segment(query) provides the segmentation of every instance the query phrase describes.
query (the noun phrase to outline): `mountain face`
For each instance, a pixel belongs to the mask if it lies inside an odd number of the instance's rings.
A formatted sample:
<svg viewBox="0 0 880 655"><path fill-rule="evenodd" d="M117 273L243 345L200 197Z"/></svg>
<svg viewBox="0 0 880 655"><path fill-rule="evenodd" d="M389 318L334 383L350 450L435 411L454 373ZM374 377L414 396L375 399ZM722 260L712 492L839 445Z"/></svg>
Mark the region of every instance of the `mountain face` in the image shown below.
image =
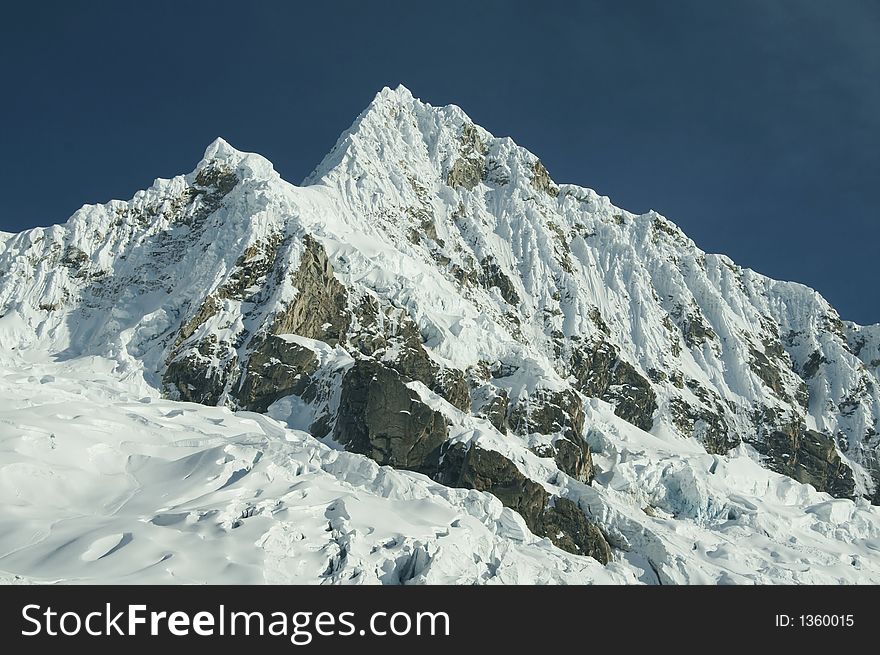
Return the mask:
<svg viewBox="0 0 880 655"><path fill-rule="evenodd" d="M880 327L846 323L816 291L795 283L772 280L700 249L672 223L654 211L634 216L588 188L556 183L536 155L475 125L457 106L431 107L400 87L381 91L300 187L282 180L266 159L215 140L191 174L157 182L128 201L85 206L64 224L0 237L0 343L19 368L46 355L56 362L110 361L113 380L138 380L167 399L262 414L319 453L347 452L413 476L447 499L452 489L486 492L516 513L530 535L513 541L548 538L557 561L578 562L589 555L622 581L674 582L771 581L857 581L880 573L880 564L867 563L880 547L880 451ZM808 565L806 569L773 561L777 546ZM438 556L424 545L419 571ZM790 543L786 525L804 529ZM731 555L732 539L747 544Z"/></svg>

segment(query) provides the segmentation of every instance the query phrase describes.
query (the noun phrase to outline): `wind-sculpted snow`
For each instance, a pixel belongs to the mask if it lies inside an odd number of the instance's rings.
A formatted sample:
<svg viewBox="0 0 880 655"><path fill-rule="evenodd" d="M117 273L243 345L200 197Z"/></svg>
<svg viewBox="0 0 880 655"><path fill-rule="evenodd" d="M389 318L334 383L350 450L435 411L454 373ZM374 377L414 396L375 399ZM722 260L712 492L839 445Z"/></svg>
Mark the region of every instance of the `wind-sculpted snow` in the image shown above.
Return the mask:
<svg viewBox="0 0 880 655"><path fill-rule="evenodd" d="M520 517L489 494L445 487L420 475L382 467L364 456L333 450L314 438L263 415L165 400L145 385L121 384L113 361L82 359L65 363L5 361L0 370L0 391L5 399L0 418L0 575L5 582L414 584L419 583L547 583L880 582L880 511L862 501L836 500L760 467L745 451L722 457L703 454L690 442L667 443L630 426L599 406L592 435L602 473L592 487L567 481L616 545L615 560L605 567L590 558L568 554L530 533ZM520 464L537 477L549 470L538 458Z"/></svg>
<svg viewBox="0 0 880 655"><path fill-rule="evenodd" d="M300 187L283 181L264 157L238 151L221 139L210 145L193 173L157 181L130 201L85 206L64 224L0 237L0 339L10 399L1 424L0 488L16 509L5 517L0 571L36 580L404 582L861 582L877 578L880 432L880 327L846 323L816 291L795 283L776 281L701 250L672 223L654 211L634 216L586 187L556 183L536 155L473 124L458 106L431 107L401 88L383 89ZM465 470L473 448L492 453L483 470ZM572 507L587 523L570 523ZM34 480L48 481L38 498Z"/></svg>
<svg viewBox="0 0 880 655"><path fill-rule="evenodd" d="M570 556L531 534L517 515L487 493L448 489L421 476L380 467L366 457L332 450L304 432L291 430L262 415L163 400L148 388L120 384L111 361L95 359L63 364L37 363L0 368L0 390L5 400L0 416L0 501L5 509L0 520L0 569L5 577L41 582L168 583L337 583L341 584L410 583L542 583L627 582L632 574L621 566L605 568L590 558Z"/></svg>

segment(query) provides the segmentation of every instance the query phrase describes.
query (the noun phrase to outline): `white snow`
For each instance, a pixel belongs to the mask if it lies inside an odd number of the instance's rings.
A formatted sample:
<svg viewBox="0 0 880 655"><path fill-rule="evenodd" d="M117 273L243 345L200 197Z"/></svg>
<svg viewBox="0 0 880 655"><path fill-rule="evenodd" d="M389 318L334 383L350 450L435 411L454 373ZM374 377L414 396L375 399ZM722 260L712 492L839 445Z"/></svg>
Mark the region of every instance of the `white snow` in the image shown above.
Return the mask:
<svg viewBox="0 0 880 655"><path fill-rule="evenodd" d="M332 449L307 434L262 415L164 400L138 385L120 383L109 360L91 359L63 363L4 361L0 369L0 504L0 578L9 581L123 583L398 583L401 572L419 562L407 583L637 583L779 583L880 583L880 510L866 503L838 500L762 468L744 448L725 457L699 454L691 441L666 442L632 427L598 404L591 408L590 437L601 473L591 488L568 479L561 481L611 537L616 559L605 568L592 559L567 554L529 533L521 518L488 494L443 487L418 474L380 467L365 457ZM537 480L550 470L540 458L508 444L506 453ZM502 447L487 424L471 418L470 435L484 447Z"/></svg>
<svg viewBox="0 0 880 655"><path fill-rule="evenodd" d="M585 431L600 473L590 487L569 479L529 450L535 439L500 434L485 421L463 414L416 382L410 386L449 418L451 439L501 451L549 491L576 499L610 537L616 560L608 566L563 552L528 532L520 517L486 494L445 488L415 474L393 471L305 434L317 410L293 396L279 400L263 416L161 399L161 375L181 329L206 299L232 280L242 256L278 237L278 268L296 270L309 233L324 246L338 279L352 292L415 321L433 361L465 371L486 361L507 371L491 382L515 399L568 385L553 353L562 334L565 348L601 335L639 372L674 372L715 395L733 434L752 435L755 409L767 407L840 439L840 455L854 471L857 494L875 493L868 467L877 456L880 402L880 327L845 323L816 291L795 283L775 281L701 250L660 213L634 215L589 189L562 183L547 193L535 186L536 155L475 125L457 106L431 107L402 88L382 90L301 187L283 181L267 160L216 139L192 173L159 180L131 200L84 206L64 224L0 236L0 502L0 580L118 582L397 582L402 570L415 582L855 583L880 581L880 514L864 500L840 500L765 469L751 446L742 445L725 456L709 455L693 436L679 433L669 409L672 400L704 403L691 389L667 379L654 384L659 408L650 435L616 417L607 402L587 400ZM254 282L242 298L228 298L182 345L215 337L214 371L246 355L247 339L299 293L287 275ZM485 150L485 172L473 189L447 186L447 175L459 158L480 159L463 145L464 130L472 130ZM490 258L509 280L521 303L507 303L498 288L460 282L456 271L477 271ZM282 337L315 351L324 375L337 374L352 363L351 352L299 336ZM196 190L198 173L216 168L236 174L237 185L215 206ZM778 391L772 391L749 364L755 351L782 361ZM691 319L701 321L715 336L695 345L685 342L682 330ZM803 383L810 394L807 408L796 401Z"/></svg>
<svg viewBox="0 0 880 655"><path fill-rule="evenodd" d="M0 419L0 581L91 583L440 583L447 584L632 582L631 573L622 566L603 567L592 559L568 555L530 533L519 516L488 494L445 488L420 475L380 467L365 457L333 450L308 435L261 415L163 400L136 386L122 384L112 373L113 362L76 360L63 364L46 362L0 366L0 393L5 400Z"/></svg>

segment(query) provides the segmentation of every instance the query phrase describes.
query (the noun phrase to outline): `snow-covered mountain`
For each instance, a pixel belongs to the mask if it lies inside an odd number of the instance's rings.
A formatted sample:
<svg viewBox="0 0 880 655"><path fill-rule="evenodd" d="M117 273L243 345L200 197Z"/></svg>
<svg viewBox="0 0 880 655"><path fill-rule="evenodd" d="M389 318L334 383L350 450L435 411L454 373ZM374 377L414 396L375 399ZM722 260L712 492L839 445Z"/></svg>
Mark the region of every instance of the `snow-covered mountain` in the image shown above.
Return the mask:
<svg viewBox="0 0 880 655"><path fill-rule="evenodd" d="M283 181L266 159L215 140L192 173L157 182L128 201L84 206L66 224L0 236L0 339L6 408L0 421L0 501L14 510L1 520L0 570L28 579L139 580L422 582L880 582L880 436L880 327L846 323L818 293L800 284L775 281L701 250L672 223L655 212L634 216L588 188L556 183L534 154L475 125L457 106L431 107L400 87L381 91L301 186Z"/></svg>

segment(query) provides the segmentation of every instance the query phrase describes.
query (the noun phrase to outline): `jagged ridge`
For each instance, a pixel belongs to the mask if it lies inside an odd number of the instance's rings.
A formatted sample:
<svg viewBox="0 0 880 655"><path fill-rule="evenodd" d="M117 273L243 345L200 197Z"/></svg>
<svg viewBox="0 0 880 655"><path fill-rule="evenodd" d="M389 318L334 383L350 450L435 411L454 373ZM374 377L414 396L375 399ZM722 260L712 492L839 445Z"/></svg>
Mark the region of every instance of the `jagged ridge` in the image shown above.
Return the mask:
<svg viewBox="0 0 880 655"><path fill-rule="evenodd" d="M282 180L263 157L238 151L218 138L191 175L158 181L131 201L83 207L65 225L10 235L0 244L0 302L7 325L4 346L45 348L64 357L99 355L116 358L122 372L141 373L173 398L262 411L384 463L492 492L526 517L529 527L572 552L606 552L594 530L571 524L572 512L554 509L595 474L588 438L598 417L592 398L609 403L618 417L665 440L696 439L710 453L724 454L744 442L764 456L766 466L839 497L866 496L877 502L880 328L845 323L817 292L793 283L775 281L700 250L676 226L655 212L634 216L587 188L555 183L537 157L505 138L495 138L455 107L431 108L402 87L382 91L299 188ZM560 479L535 479L535 466L556 469ZM503 452L506 465L478 452Z"/></svg>

